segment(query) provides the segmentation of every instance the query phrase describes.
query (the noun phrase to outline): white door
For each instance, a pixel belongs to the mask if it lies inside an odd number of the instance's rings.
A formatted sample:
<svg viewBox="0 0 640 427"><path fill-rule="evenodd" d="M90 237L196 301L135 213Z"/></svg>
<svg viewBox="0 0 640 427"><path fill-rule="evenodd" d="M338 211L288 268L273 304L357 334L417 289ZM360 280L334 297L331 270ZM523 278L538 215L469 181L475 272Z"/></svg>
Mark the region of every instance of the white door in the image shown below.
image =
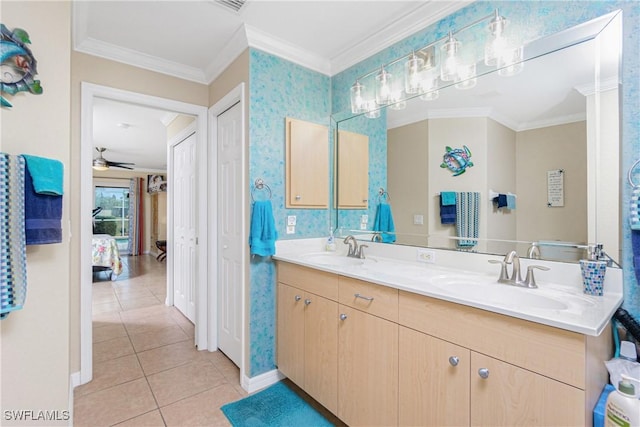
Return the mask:
<svg viewBox="0 0 640 427"><path fill-rule="evenodd" d="M247 242L242 241L243 216L242 211L242 117L241 104L237 103L217 117L218 191L218 312L218 348L228 356L236 365L240 366L242 342L241 295L243 274L242 253L243 247Z"/></svg>
<svg viewBox="0 0 640 427"><path fill-rule="evenodd" d="M196 141L195 132L173 147L173 200L174 236L173 249L174 257L173 266L174 304L191 322L195 323L196 250L197 243L196 238L196 213L197 209L196 198Z"/></svg>

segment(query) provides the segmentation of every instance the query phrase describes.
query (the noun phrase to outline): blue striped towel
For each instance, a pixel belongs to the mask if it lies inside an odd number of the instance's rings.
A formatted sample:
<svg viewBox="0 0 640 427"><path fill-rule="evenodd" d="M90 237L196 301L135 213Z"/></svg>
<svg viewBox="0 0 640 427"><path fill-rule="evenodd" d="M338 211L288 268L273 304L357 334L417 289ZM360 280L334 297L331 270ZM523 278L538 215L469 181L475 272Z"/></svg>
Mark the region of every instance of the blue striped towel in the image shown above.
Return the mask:
<svg viewBox="0 0 640 427"><path fill-rule="evenodd" d="M0 242L0 319L7 317L10 312L22 308L26 298L27 274L26 261L25 220L24 200L25 162L23 157L0 153L0 226L3 236Z"/></svg>
<svg viewBox="0 0 640 427"><path fill-rule="evenodd" d="M480 192L459 192L457 195L456 206L457 214L456 227L457 235L460 239L457 243L459 248L473 248L477 243L479 228L479 216Z"/></svg>
<svg viewBox="0 0 640 427"><path fill-rule="evenodd" d="M630 223L630 228L633 230L640 230L640 187L635 187L633 190L630 202L630 209L629 213Z"/></svg>

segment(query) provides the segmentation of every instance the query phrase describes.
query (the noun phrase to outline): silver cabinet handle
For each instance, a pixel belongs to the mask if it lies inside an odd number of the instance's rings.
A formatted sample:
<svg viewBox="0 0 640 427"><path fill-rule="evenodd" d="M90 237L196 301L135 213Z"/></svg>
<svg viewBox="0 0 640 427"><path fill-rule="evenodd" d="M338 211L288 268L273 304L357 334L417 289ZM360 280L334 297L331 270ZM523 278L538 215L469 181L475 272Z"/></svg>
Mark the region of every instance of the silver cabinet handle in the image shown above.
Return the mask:
<svg viewBox="0 0 640 427"><path fill-rule="evenodd" d="M344 320L343 321L347 319L347 315L345 314L340 314L340 317L339 315L340 320Z"/></svg>
<svg viewBox="0 0 640 427"><path fill-rule="evenodd" d="M450 356L449 359L449 363L453 366L457 366L459 363L459 358L456 356Z"/></svg>
<svg viewBox="0 0 640 427"><path fill-rule="evenodd" d="M296 200L300 200L301 198L301 196L300 195L296 195L295 198Z"/></svg>
<svg viewBox="0 0 640 427"><path fill-rule="evenodd" d="M367 301L373 301L374 299L374 297L367 297L362 295L358 293L354 294L355 298L359 298L363 299Z"/></svg>
<svg viewBox="0 0 640 427"><path fill-rule="evenodd" d="M312 301L309 299L305 299L304 303L306 304L304 305L310 305Z"/></svg>
<svg viewBox="0 0 640 427"><path fill-rule="evenodd" d="M486 368L480 368L478 371L478 375L483 379L487 379L489 376L489 370Z"/></svg>
<svg viewBox="0 0 640 427"><path fill-rule="evenodd" d="M301 296L300 295L296 295L295 298L295 300L296 302L301 300Z"/></svg>

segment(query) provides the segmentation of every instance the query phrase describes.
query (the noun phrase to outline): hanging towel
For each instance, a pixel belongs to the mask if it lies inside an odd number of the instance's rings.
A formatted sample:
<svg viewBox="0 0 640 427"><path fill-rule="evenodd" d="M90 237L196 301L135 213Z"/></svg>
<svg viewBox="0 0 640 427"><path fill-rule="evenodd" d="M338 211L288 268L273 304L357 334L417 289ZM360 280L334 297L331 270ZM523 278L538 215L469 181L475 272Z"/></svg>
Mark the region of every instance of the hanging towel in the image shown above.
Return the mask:
<svg viewBox="0 0 640 427"><path fill-rule="evenodd" d="M26 298L27 276L24 219L24 193L25 163L23 157L0 153L0 227L2 231L2 239L0 239L0 319L6 318L11 311L21 309L24 304Z"/></svg>
<svg viewBox="0 0 640 427"><path fill-rule="evenodd" d="M517 209L516 208L516 196L511 194L507 194L506 197L506 207L511 210Z"/></svg>
<svg viewBox="0 0 640 427"><path fill-rule="evenodd" d="M373 231L381 232L382 243L392 243L396 241L395 228L390 205L387 203L383 202L378 204L374 224Z"/></svg>
<svg viewBox="0 0 640 427"><path fill-rule="evenodd" d="M62 196L56 196L36 193L30 173L25 173L24 197L25 215L25 223L26 245L33 245L59 243L62 241L62 228L61 224L62 214Z"/></svg>
<svg viewBox="0 0 640 427"><path fill-rule="evenodd" d="M503 194L499 194L497 198L497 207L500 208L507 207L508 203L507 199L507 195Z"/></svg>
<svg viewBox="0 0 640 427"><path fill-rule="evenodd" d="M447 192L442 192L440 193L441 201L441 206L449 206L454 205L455 207L457 197L455 192L451 191L445 191Z"/></svg>
<svg viewBox="0 0 640 427"><path fill-rule="evenodd" d="M270 200L254 201L252 210L249 239L250 251L251 255L270 256L275 254L275 242L278 238L278 234L276 229Z"/></svg>
<svg viewBox="0 0 640 427"><path fill-rule="evenodd" d="M630 207L629 215L630 221L630 226L632 230L640 230L640 187L635 187L633 190L630 202Z"/></svg>
<svg viewBox="0 0 640 427"><path fill-rule="evenodd" d="M635 273L636 278L638 286L640 286L640 229L635 229L631 231L632 244L633 258L633 262Z"/></svg>
<svg viewBox="0 0 640 427"><path fill-rule="evenodd" d="M32 179L34 189L37 194L41 194L57 196L63 195L63 164L58 160L23 154L23 156L26 161L26 165Z"/></svg>
<svg viewBox="0 0 640 427"><path fill-rule="evenodd" d="M457 236L462 239L457 241L458 247L471 249L477 244L477 240L470 240L478 238L480 193L476 192L459 192L457 195L457 217L456 226ZM470 238L468 241L464 238Z"/></svg>
<svg viewBox="0 0 640 427"><path fill-rule="evenodd" d="M456 224L456 194L453 192L442 192L440 195L440 216L442 224ZM453 204L449 203L452 199L444 194L453 193Z"/></svg>

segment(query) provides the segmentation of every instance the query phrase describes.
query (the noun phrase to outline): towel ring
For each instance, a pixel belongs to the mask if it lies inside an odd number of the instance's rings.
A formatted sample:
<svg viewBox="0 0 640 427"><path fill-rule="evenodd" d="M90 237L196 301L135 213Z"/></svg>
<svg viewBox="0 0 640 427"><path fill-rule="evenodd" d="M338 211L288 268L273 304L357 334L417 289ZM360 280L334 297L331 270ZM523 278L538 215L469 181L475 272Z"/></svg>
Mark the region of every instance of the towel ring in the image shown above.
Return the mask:
<svg viewBox="0 0 640 427"><path fill-rule="evenodd" d="M383 200L387 200L389 203L390 201L390 196L388 192L384 190L381 186L378 192L378 201L380 202Z"/></svg>
<svg viewBox="0 0 640 427"><path fill-rule="evenodd" d="M255 190L266 190L268 193L268 199L271 199L272 193L270 187L266 184L264 182L261 178L257 178L254 184L254 188L251 191L251 197L252 201L255 201L254 194Z"/></svg>
<svg viewBox="0 0 640 427"><path fill-rule="evenodd" d="M633 171L640 163L640 159L639 159L635 161L635 162L630 168L628 172L628 181L632 188L640 188L640 184L638 184L636 185L633 181Z"/></svg>

